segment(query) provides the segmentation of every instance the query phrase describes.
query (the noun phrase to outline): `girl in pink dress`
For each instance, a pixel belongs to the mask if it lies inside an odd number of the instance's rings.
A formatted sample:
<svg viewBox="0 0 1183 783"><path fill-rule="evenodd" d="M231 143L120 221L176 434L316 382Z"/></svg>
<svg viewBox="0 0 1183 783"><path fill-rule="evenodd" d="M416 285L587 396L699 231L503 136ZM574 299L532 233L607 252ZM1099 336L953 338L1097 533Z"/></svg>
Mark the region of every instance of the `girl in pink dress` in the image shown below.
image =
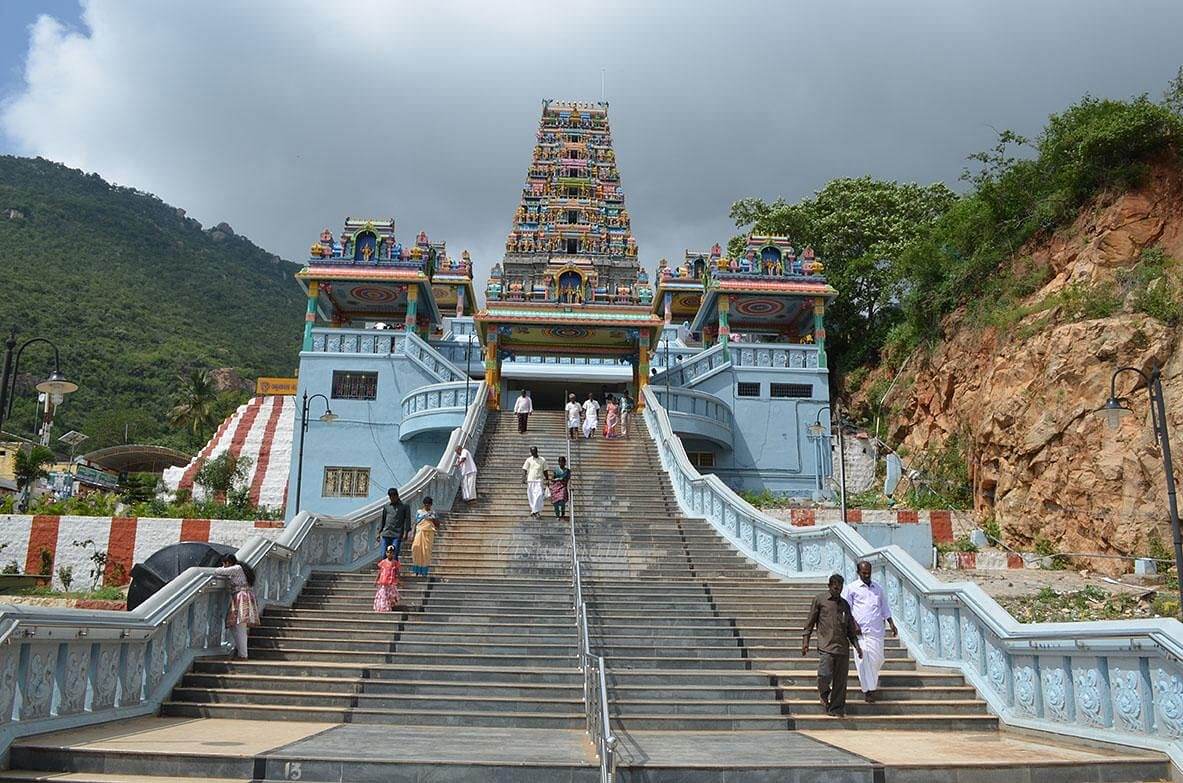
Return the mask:
<svg viewBox="0 0 1183 783"><path fill-rule="evenodd" d="M402 601L398 589L399 562L395 557L395 550L393 546L388 546L386 552L386 557L378 562L378 573L376 579L377 589L372 607L375 612L389 612Z"/></svg>

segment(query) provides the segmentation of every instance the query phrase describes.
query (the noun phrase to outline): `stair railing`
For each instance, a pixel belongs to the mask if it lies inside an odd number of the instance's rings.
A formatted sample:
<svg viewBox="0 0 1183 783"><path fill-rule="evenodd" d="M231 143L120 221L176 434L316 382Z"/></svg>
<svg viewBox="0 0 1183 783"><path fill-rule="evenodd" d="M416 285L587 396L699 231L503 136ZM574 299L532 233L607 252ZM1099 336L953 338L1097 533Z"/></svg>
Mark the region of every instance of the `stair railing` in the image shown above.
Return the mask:
<svg viewBox="0 0 1183 783"><path fill-rule="evenodd" d="M1176 767L1183 767L1183 625L1176 619L1154 618L1105 621L1020 623L974 582L947 583L937 578L899 546L873 547L850 524L798 527L769 516L747 503L715 475L702 475L692 466L657 394L646 387L644 418L682 512L706 521L742 554L778 576L818 581L835 572L854 580L857 561L867 560L884 589L902 641L921 665L957 669L977 690L1005 725L1166 752Z"/></svg>
<svg viewBox="0 0 1183 783"><path fill-rule="evenodd" d="M229 643L224 621L230 598L228 580L215 576L209 568L190 567L131 612L0 605L0 756L6 755L14 738L154 714L197 657L225 654ZM239 560L253 567L256 575L254 589L262 609L290 606L313 571L351 571L376 561L380 555L376 532L384 497L371 502L345 516L333 517L300 511L273 540L254 535L237 550ZM425 466L399 488L402 499L412 503L428 493L442 510L449 508L461 482L455 471L455 447L461 444L474 452L485 427L487 384L482 381L461 426L452 431L448 446L435 466Z"/></svg>
<svg viewBox="0 0 1183 783"><path fill-rule="evenodd" d="M584 704L587 730L595 746L600 764L600 783L613 783L615 776L615 749L618 741L612 732L607 690L605 662L603 656L593 656L591 650L587 609L583 594L581 565L577 547L574 496L569 483L567 494L573 597L579 647L579 667L584 679ZM568 469L573 469L569 432L566 446Z"/></svg>

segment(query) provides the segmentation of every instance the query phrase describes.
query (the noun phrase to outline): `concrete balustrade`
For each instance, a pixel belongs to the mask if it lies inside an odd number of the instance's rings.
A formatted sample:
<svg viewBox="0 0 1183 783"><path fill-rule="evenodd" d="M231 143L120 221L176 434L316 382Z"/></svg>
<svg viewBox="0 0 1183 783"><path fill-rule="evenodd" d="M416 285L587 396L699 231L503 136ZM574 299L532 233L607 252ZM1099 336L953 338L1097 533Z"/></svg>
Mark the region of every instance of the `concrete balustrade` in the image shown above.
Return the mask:
<svg viewBox="0 0 1183 783"><path fill-rule="evenodd" d="M476 397L479 388L477 383L470 381L453 381L420 388L403 397L401 404L403 418L400 427L400 441L405 441L423 432L453 429L460 424L468 407Z"/></svg>
<svg viewBox="0 0 1183 783"><path fill-rule="evenodd" d="M911 654L923 665L954 668L974 685L1005 724L1116 744L1160 750L1169 754L1176 768L1183 766L1183 624L1174 619L1022 624L974 583L942 583L898 546L874 548L848 525L797 528L769 517L740 498L714 475L703 476L690 464L656 391L646 388L645 418L676 492L679 505L688 515L704 518L745 555L775 574L817 582L836 572L854 580L856 561L868 559L885 590L902 638Z"/></svg>
<svg viewBox="0 0 1183 783"><path fill-rule="evenodd" d="M0 607L0 753L6 753L14 738L155 713L196 657L226 654L231 643L224 622L229 600L228 585L206 568L189 568L136 610L127 613L28 606ZM374 501L344 517L321 517L305 512L298 514L275 540L252 536L238 551L238 558L256 569L255 589L261 608L290 606L313 571L350 572L375 561L379 556L377 537L378 516L385 499ZM423 467L399 489L403 500L414 505L430 494L441 511L450 508L460 483L454 472L454 448L462 444L475 452L485 426L487 389L483 381L476 389L462 424L454 430L437 465Z"/></svg>
<svg viewBox="0 0 1183 783"><path fill-rule="evenodd" d="M708 393L677 387L653 386L652 389L667 413L674 431L682 435L709 440L726 448L732 448L732 410L722 399Z"/></svg>

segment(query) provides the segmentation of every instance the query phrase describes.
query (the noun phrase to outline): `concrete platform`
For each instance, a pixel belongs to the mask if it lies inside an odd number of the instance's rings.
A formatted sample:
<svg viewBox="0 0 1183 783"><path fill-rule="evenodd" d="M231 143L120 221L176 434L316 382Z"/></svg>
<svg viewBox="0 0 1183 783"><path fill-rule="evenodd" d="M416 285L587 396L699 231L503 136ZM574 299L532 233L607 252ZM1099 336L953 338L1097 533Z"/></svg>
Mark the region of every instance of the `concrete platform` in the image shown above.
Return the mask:
<svg viewBox="0 0 1183 783"><path fill-rule="evenodd" d="M96 783L119 780L135 783L201 779L213 781L302 779L310 783L387 781L578 782L599 780L594 750L582 730L371 725L217 719L144 718L27 738L14 745L14 771L0 773L0 780ZM1086 745L1033 735L999 731L965 733L829 729L813 731L619 731L618 780L622 783L748 783L825 781L835 783L1101 783L1167 780L1171 772L1164 756L1147 752Z"/></svg>

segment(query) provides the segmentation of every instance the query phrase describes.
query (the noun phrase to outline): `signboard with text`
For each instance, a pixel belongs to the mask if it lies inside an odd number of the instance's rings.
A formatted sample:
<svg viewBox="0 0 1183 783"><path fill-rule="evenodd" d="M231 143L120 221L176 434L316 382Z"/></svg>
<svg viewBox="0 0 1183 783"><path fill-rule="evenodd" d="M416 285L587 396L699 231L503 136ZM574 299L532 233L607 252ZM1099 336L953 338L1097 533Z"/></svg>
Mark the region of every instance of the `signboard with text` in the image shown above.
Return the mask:
<svg viewBox="0 0 1183 783"><path fill-rule="evenodd" d="M256 396L293 396L297 393L298 379L294 378L270 377L259 377L256 382Z"/></svg>

